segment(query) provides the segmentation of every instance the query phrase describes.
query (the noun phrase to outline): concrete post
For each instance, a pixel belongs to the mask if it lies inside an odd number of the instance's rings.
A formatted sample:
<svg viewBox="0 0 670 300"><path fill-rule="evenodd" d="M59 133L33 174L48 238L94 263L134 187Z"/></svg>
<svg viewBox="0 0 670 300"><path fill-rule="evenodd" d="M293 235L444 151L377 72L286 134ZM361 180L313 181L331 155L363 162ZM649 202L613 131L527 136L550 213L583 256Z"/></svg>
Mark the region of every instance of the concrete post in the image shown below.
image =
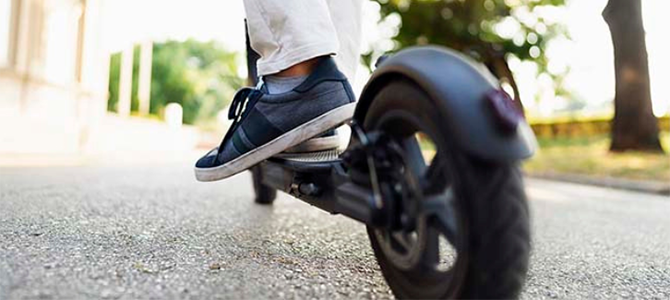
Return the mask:
<svg viewBox="0 0 670 300"><path fill-rule="evenodd" d="M118 114L123 117L129 117L131 110L132 85L133 77L133 66L134 52L134 48L132 45L123 50L121 57L120 82L119 91Z"/></svg>
<svg viewBox="0 0 670 300"><path fill-rule="evenodd" d="M165 120L169 127L176 129L181 128L183 121L183 109L181 105L177 103L169 103L165 109Z"/></svg>
<svg viewBox="0 0 670 300"><path fill-rule="evenodd" d="M141 44L141 48L139 72L139 85L138 89L139 111L140 115L148 115L150 110L151 85L152 77L152 61L153 43L150 41L146 41Z"/></svg>

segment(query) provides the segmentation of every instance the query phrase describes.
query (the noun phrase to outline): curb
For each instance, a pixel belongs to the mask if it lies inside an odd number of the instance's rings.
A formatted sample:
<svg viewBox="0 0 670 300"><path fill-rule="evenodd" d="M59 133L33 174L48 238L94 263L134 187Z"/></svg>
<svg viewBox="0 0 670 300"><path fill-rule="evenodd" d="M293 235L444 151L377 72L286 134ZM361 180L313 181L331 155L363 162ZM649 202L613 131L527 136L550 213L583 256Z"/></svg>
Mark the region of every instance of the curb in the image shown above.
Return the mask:
<svg viewBox="0 0 670 300"><path fill-rule="evenodd" d="M636 180L607 177L600 177L576 174L546 172L542 173L530 173L526 172L525 175L532 178L544 179L558 181L591 185L616 189L628 190L638 192L670 196L670 182Z"/></svg>

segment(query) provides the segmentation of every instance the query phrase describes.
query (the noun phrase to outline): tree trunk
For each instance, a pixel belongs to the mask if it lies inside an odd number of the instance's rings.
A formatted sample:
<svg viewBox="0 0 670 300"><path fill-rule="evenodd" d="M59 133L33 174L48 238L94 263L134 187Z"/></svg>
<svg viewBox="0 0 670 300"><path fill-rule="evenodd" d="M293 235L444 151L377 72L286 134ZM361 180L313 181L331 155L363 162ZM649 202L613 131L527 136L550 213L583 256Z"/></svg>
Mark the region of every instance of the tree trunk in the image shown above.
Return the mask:
<svg viewBox="0 0 670 300"><path fill-rule="evenodd" d="M641 0L610 0L603 12L603 16L610 29L614 48L616 85L615 106L615 114L612 126L612 142L610 150L617 152L632 150L655 152L662 152L663 150L660 144L658 122L653 113L651 97L648 61L645 36L641 8Z"/></svg>

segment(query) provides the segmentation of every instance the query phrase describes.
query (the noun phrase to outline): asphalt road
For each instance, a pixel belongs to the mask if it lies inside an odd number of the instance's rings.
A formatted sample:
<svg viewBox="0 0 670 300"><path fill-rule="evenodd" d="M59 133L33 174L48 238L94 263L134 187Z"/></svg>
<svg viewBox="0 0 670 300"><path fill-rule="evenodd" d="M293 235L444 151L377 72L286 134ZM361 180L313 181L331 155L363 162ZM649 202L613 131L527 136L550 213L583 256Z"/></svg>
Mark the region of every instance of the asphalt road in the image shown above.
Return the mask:
<svg viewBox="0 0 670 300"><path fill-rule="evenodd" d="M283 194L272 208L253 205L250 178L246 174L221 183L207 184L195 183L189 165L162 166L77 167L13 169L0 169L0 299L38 298L43 299L87 298L223 298L227 299L288 298L341 298L382 299L391 297L370 250L364 227L343 217L331 216ZM601 299L624 298L670 299L670 198L537 180L528 180L533 217L534 249L528 283L522 298Z"/></svg>

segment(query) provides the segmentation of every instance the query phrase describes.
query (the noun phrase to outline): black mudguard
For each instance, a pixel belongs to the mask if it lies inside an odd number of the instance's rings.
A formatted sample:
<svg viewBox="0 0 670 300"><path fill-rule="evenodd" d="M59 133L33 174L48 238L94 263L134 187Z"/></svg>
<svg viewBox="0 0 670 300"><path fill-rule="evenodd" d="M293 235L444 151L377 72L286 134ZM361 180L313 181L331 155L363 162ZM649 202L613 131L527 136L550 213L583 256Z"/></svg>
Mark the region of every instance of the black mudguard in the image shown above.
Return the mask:
<svg viewBox="0 0 670 300"><path fill-rule="evenodd" d="M500 129L499 117L488 96L500 89L499 83L484 66L452 50L440 47L431 46L411 48L401 51L384 61L374 73L362 93L353 119L363 123L366 112L378 91L391 81L398 78L406 78L416 83L429 95L432 100L442 102L435 105L445 120L445 134L453 138L456 146L467 153L482 159L501 162L521 160L532 156L538 146L535 137L526 121L520 117L512 132Z"/></svg>

